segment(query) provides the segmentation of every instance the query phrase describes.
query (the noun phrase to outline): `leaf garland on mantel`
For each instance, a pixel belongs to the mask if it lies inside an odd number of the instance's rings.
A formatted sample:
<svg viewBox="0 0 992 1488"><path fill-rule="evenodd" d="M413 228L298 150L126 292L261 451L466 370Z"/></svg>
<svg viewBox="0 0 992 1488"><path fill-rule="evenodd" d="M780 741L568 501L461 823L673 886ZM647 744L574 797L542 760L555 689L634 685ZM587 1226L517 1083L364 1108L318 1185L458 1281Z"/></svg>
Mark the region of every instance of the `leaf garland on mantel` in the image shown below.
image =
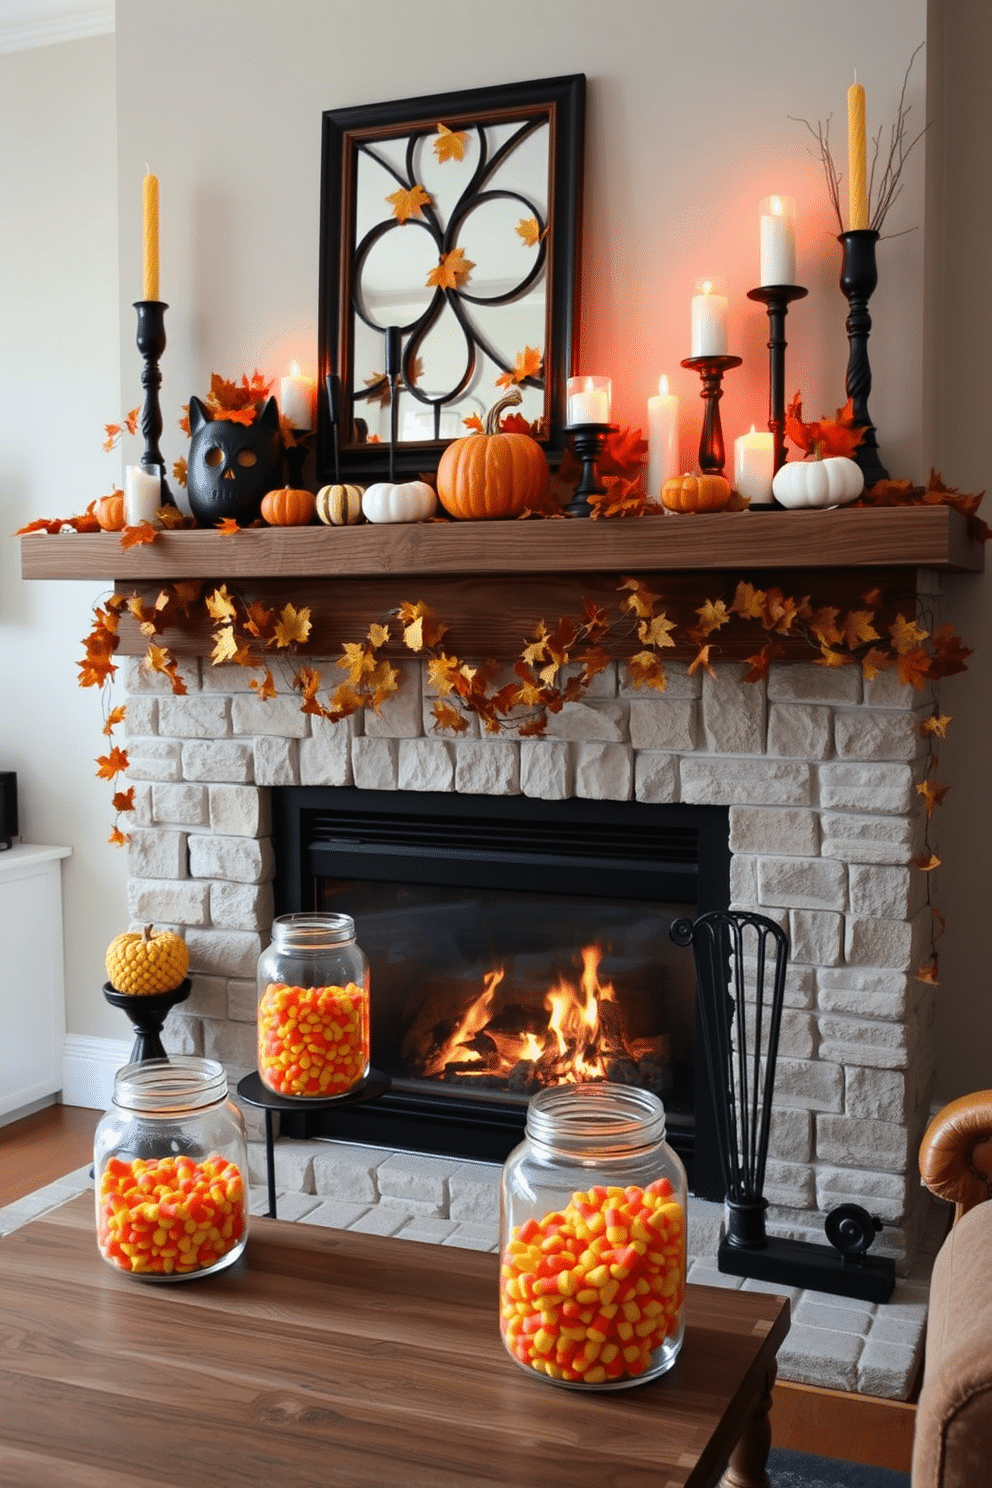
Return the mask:
<svg viewBox="0 0 992 1488"><path fill-rule="evenodd" d="M757 683L784 654L781 637L805 640L816 665L832 668L859 664L869 680L889 669L918 692L934 681L965 670L969 651L950 624L930 630L901 614L880 633L874 624L880 591L866 591L861 607L844 612L738 579L732 600L703 598L693 623L680 629L666 614L663 597L641 578L629 577L620 582L615 613L584 598L580 615L538 625L513 664L511 681L494 662L470 663L444 647L448 627L421 600L405 601L370 625L364 637L345 643L335 666L345 675L321 702L322 674L300 655L312 631L311 608L287 603L279 610L243 600L225 584L211 589L195 580L164 583L151 604L137 592L116 592L96 607L79 668L79 686L105 689L105 735L110 738L125 719L125 706L109 707L121 617L130 613L148 644L143 666L166 677L174 695L186 692L177 661L159 639L167 629L209 625L213 635L212 665L232 664L258 671L249 686L263 701L278 694L271 663L286 661L304 713L336 723L369 706L376 711L400 687L401 675L384 654L386 646L400 644L412 655L426 661L430 683L438 695L433 707L436 731L463 734L474 715L488 734L511 731L521 738L543 736L549 716L583 697L593 680L611 661L610 642L635 642L640 648L625 660L632 686L664 692L667 680L662 654L684 638L696 649L687 671L714 673L719 631L733 619L754 627L759 641L742 680ZM951 719L935 711L922 724L927 756L925 779L916 788L925 802L927 827L924 849L914 865L925 873L933 925L929 960L916 971L921 981L938 982L937 943L945 922L931 901L932 872L940 863L930 840L931 820L949 789L934 778L938 760L933 741L944 737ZM130 840L119 819L134 809L134 790L115 788L112 804L117 816L108 841L120 847ZM114 746L96 760L99 777L114 782L129 768L127 750Z"/></svg>

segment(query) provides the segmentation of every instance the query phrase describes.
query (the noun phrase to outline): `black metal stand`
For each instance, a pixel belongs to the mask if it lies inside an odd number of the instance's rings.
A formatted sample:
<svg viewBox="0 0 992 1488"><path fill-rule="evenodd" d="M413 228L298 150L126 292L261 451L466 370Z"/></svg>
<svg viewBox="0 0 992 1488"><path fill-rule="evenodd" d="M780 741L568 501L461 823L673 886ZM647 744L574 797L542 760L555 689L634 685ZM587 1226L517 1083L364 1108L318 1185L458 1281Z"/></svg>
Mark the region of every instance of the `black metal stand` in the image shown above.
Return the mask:
<svg viewBox="0 0 992 1488"><path fill-rule="evenodd" d="M276 1113L280 1111L299 1113L301 1109L326 1111L332 1108L366 1103L381 1097L391 1087L391 1079L380 1071L370 1070L368 1076L360 1086L343 1095L327 1099L303 1098L294 1099L281 1096L271 1091L263 1084L257 1070L249 1074L238 1083L237 1093L246 1103L264 1109L268 1208L266 1217L277 1218L274 1159L274 1124Z"/></svg>
<svg viewBox="0 0 992 1488"><path fill-rule="evenodd" d="M159 395L162 379L159 363L166 344L164 314L169 305L160 301L140 301L133 303L137 313L137 330L136 343L143 359L141 381L145 394L140 423L141 431L145 441L145 450L140 463L145 467L158 466L161 476L161 503L176 506L167 482L164 459L158 446L163 427Z"/></svg>
<svg viewBox="0 0 992 1488"><path fill-rule="evenodd" d="M838 236L844 250L840 286L850 305L846 325L849 342L849 357L846 378L846 392L853 402L854 426L864 431L861 441L852 456L864 473L866 489L889 476L878 455L876 432L868 411L868 398L873 383L867 348L871 325L868 302L877 285L877 274L875 250L879 235L874 229L850 230Z"/></svg>
<svg viewBox="0 0 992 1488"><path fill-rule="evenodd" d="M749 912L719 910L673 923L670 933L675 944L692 947L705 1060L713 1094L716 1134L726 1190L727 1232L717 1251L719 1271L873 1301L887 1301L895 1282L894 1260L887 1257L869 1257L866 1253L881 1224L857 1205L842 1205L827 1216L825 1228L830 1247L766 1236L763 1192L789 945L783 929L766 917Z"/></svg>
<svg viewBox="0 0 992 1488"><path fill-rule="evenodd" d="M593 509L588 498L593 495L605 494L606 488L601 482L598 472L597 463L610 433L615 432L617 426L610 424L589 423L565 426L563 433L572 437L575 450L582 463L582 473L571 501L563 508L565 516L575 518L589 518Z"/></svg>
<svg viewBox="0 0 992 1488"><path fill-rule="evenodd" d="M719 410L719 402L722 396L722 380L725 372L742 364L742 357L722 355L693 357L682 360L681 365L685 368L698 371L702 384L701 396L706 405L699 447L699 465L701 473L723 475L725 467L725 450Z"/></svg>
<svg viewBox="0 0 992 1488"><path fill-rule="evenodd" d="M773 434L773 474L786 460L785 445L785 323L789 303L807 296L807 289L799 286L761 286L748 292L749 299L765 304L769 322L769 409L768 428Z"/></svg>
<svg viewBox="0 0 992 1488"><path fill-rule="evenodd" d="M398 392L401 375L402 339L400 326L389 326L386 331L385 371L389 383L390 401L389 482L395 482L395 453L398 434Z"/></svg>
<svg viewBox="0 0 992 1488"><path fill-rule="evenodd" d="M193 982L187 977L175 988L163 992L147 995L121 993L108 982L103 985L104 995L109 1004L125 1012L137 1037L128 1062L133 1064L152 1059L168 1059L160 1035L170 1008L188 999Z"/></svg>
<svg viewBox="0 0 992 1488"><path fill-rule="evenodd" d="M285 449L285 457L287 473L287 483L291 488L300 489L303 485L304 466L309 452L308 446L312 436L311 431L293 429L292 432L295 443Z"/></svg>
<svg viewBox="0 0 992 1488"><path fill-rule="evenodd" d="M340 385L338 376L334 373L327 373L325 380L325 384L327 403L327 416L331 432L334 475L334 482L340 484L339 412L340 406Z"/></svg>

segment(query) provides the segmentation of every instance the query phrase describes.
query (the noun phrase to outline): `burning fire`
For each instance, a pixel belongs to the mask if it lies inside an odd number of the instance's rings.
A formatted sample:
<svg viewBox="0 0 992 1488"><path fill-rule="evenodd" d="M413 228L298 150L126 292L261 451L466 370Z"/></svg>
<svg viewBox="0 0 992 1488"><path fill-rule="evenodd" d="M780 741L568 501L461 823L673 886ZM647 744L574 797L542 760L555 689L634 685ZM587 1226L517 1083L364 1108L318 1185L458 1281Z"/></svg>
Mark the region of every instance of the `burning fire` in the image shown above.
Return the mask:
<svg viewBox="0 0 992 1488"><path fill-rule="evenodd" d="M598 980L603 951L592 944L582 949L582 971L577 987L563 977L546 994L543 1002L549 1016L543 1029L503 1027L496 1006L496 993L505 976L503 967L485 973L483 990L456 1022L455 1027L421 1059L419 1073L426 1077L507 1077L516 1072L528 1086L579 1083L611 1078L611 1067L618 1060L633 1062L663 1053L664 1037L624 1040L616 991L611 983Z"/></svg>

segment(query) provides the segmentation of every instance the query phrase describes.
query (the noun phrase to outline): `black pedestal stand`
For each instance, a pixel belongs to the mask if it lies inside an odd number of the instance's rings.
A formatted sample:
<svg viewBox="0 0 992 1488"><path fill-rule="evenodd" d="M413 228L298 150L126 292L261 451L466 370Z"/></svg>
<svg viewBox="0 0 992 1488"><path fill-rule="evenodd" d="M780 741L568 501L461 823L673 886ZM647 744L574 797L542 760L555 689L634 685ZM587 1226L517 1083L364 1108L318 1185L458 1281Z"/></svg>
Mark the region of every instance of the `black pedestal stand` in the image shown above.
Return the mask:
<svg viewBox="0 0 992 1488"><path fill-rule="evenodd" d="M830 1246L766 1236L763 1192L789 946L783 929L764 916L744 911L713 911L697 918L676 920L670 931L673 942L693 949L705 1063L713 1094L716 1136L726 1188L727 1234L717 1250L719 1271L876 1302L888 1300L895 1283L894 1260L865 1254L882 1224L857 1205L842 1205L828 1214L825 1227Z"/></svg>
<svg viewBox="0 0 992 1488"><path fill-rule="evenodd" d="M145 441L145 450L140 463L145 467L158 466L161 477L161 504L176 506L166 479L164 459L158 446L163 427L159 396L162 379L159 362L166 345L164 314L168 306L164 301L135 301L134 306L137 313L137 332L136 343L143 359L141 382L145 393L140 422L141 433Z"/></svg>
<svg viewBox="0 0 992 1488"><path fill-rule="evenodd" d="M874 229L849 230L838 237L844 251L840 285L849 305L846 327L849 341L849 357L846 378L846 391L853 403L854 426L864 431L861 441L852 456L864 474L866 491L876 482L889 478L879 456L875 429L868 413L868 397L873 383L868 355L868 340L872 324L867 304L877 284L877 274L875 250L879 235Z"/></svg>
<svg viewBox="0 0 992 1488"><path fill-rule="evenodd" d="M609 424L589 423L565 426L563 432L571 437L575 450L582 463L582 473L571 500L563 509L565 516L573 518L588 518L593 510L588 498L593 495L605 494L606 488L601 482L598 474L597 463L610 433L615 432L617 426Z"/></svg>
<svg viewBox="0 0 992 1488"><path fill-rule="evenodd" d="M722 381L725 371L740 366L743 359L735 356L722 355L692 357L682 360L681 365L685 368L697 371L702 381L701 395L706 405L699 449L699 465L701 473L723 475L725 467L725 451L719 409L719 402L722 396Z"/></svg>
<svg viewBox="0 0 992 1488"><path fill-rule="evenodd" d="M789 303L804 297L809 293L806 288L798 286L761 286L748 292L749 299L765 304L769 322L769 408L768 429L772 432L774 454L773 473L777 471L785 461L785 329L785 321Z"/></svg>
<svg viewBox="0 0 992 1488"><path fill-rule="evenodd" d="M359 1086L346 1094L328 1099L320 1099L308 1097L295 1099L281 1096L271 1091L263 1084L257 1070L246 1076L238 1083L237 1093L246 1103L264 1109L268 1208L266 1217L277 1218L274 1161L274 1122L277 1111L290 1111L298 1115L301 1111L326 1111L336 1106L347 1106L365 1103L381 1097L391 1087L391 1079L380 1071L370 1070L364 1082Z"/></svg>
<svg viewBox="0 0 992 1488"><path fill-rule="evenodd" d="M193 982L187 977L175 988L163 992L146 995L120 993L109 982L103 985L104 995L109 1004L125 1012L137 1037L128 1062L133 1064L152 1059L168 1059L160 1035L170 1008L188 999Z"/></svg>

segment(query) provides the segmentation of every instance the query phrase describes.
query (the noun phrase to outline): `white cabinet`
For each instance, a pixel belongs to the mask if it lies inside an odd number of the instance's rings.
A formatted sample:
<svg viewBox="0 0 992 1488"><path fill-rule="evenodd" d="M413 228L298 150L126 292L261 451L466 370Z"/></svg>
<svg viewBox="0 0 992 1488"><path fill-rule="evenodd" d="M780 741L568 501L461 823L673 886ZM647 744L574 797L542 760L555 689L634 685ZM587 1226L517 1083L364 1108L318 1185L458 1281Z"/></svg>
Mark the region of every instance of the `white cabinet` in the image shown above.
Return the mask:
<svg viewBox="0 0 992 1488"><path fill-rule="evenodd" d="M0 852L0 1118L62 1090L65 1014L61 873L61 860L71 854L70 848L19 844Z"/></svg>

